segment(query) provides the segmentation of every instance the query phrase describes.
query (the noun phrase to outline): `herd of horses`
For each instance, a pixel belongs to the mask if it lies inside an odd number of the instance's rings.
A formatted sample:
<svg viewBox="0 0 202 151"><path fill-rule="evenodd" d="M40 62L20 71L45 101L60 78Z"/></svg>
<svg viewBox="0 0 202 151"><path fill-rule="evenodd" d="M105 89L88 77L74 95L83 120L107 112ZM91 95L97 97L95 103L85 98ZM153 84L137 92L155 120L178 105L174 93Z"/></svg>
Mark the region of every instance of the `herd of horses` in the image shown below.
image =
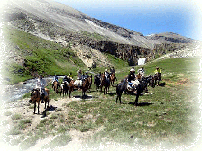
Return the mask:
<svg viewBox="0 0 202 151"><path fill-rule="evenodd" d="M135 102L131 103L138 106L138 99L141 94L144 90L146 92L148 91L147 86L150 86L154 88L156 84L159 84L159 76L155 74L154 76L151 75L146 77L142 76L140 81L139 79L139 84L135 85L132 90L130 89L129 91L128 86L128 84L127 77L122 80L119 84L114 85L115 81L117 81L117 79L115 75L115 73L110 73L110 74L107 78L104 74L98 74L94 76L94 83L96 87L96 91L99 91L103 92L101 88L104 88L104 94L107 94L109 91L109 87L111 86L116 87L116 104L118 100L122 103L121 101L121 97L123 93L131 94L135 94L136 96ZM78 87L78 86L74 84L75 81L69 77L67 81L60 83L56 81L53 82L52 85L53 90L57 93L63 94L63 98L65 95L69 95L69 98L71 98L71 93L76 90L81 90L82 92L82 98L86 98L86 91L90 91L92 83L92 75L90 76L85 76L87 77L82 80L82 85ZM30 102L34 103L34 113L35 115L36 107L36 103L38 103L38 115L39 113L39 107L41 100L40 93L38 89L33 89L31 93L31 98ZM50 103L49 94L49 89L45 88L46 95L45 95L43 100L45 101L45 108L46 110L46 105L48 102L48 108L49 106L49 101Z"/></svg>

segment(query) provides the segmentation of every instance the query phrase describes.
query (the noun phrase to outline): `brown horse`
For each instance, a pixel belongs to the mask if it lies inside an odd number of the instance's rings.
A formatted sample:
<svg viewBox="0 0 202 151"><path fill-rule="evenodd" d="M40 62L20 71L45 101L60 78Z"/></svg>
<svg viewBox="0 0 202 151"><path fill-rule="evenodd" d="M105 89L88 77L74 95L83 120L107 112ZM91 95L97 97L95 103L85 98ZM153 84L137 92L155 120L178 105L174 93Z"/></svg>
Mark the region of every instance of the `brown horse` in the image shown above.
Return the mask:
<svg viewBox="0 0 202 151"><path fill-rule="evenodd" d="M79 88L75 86L74 83L76 81L72 80L69 82L69 99L71 96L70 97L71 92L75 91L73 90Z"/></svg>
<svg viewBox="0 0 202 151"><path fill-rule="evenodd" d="M40 112L39 111L39 107L41 99L41 97L40 93L38 89L33 89L31 93L31 100L28 102L33 103L34 103L34 112L33 112L35 115L36 107L36 103L38 103L38 115ZM46 103L48 103L48 106L47 107L49 107L49 89L45 88L45 94L44 98L45 102L45 108L46 110Z"/></svg>
<svg viewBox="0 0 202 151"><path fill-rule="evenodd" d="M113 85L116 79L117 82L117 79L115 75L115 73L111 73L110 76L110 81L111 85Z"/></svg>
<svg viewBox="0 0 202 151"><path fill-rule="evenodd" d="M59 90L60 86L59 82L55 81L54 81L52 85L53 88L56 93L61 93Z"/></svg>
<svg viewBox="0 0 202 151"><path fill-rule="evenodd" d="M81 83L83 84L79 87L82 91L82 98L85 96L87 95L85 94L88 89L89 89L92 82L92 79L88 78L87 78ZM70 97L71 92L73 92L74 90L78 90L78 86L74 85L74 81L72 81L74 80L70 81L69 86L69 99L71 96Z"/></svg>
<svg viewBox="0 0 202 151"><path fill-rule="evenodd" d="M107 91L109 91L110 83L110 77L107 77L103 74L102 73L100 80L101 80L100 89L101 87L101 91L102 93L102 88L104 85L104 94L107 94Z"/></svg>
<svg viewBox="0 0 202 151"><path fill-rule="evenodd" d="M92 75L91 78L89 77L82 82L82 88L81 86L82 92L82 98L86 96L85 92L86 94L86 92L90 87L92 83Z"/></svg>
<svg viewBox="0 0 202 151"><path fill-rule="evenodd" d="M88 76L87 79L89 83L88 91L89 90L90 91L92 83L92 75L90 76Z"/></svg>

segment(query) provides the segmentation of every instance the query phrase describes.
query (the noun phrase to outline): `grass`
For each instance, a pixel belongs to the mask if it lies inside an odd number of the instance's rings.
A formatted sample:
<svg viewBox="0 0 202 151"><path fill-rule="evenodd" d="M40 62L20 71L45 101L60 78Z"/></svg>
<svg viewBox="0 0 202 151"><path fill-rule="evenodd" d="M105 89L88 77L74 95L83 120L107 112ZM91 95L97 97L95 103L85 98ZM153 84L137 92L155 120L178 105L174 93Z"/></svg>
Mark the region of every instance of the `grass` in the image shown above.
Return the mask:
<svg viewBox="0 0 202 151"><path fill-rule="evenodd" d="M64 47L57 43L45 40L25 32L21 31L15 29L10 26L4 26L5 38L8 44L8 49L12 49L22 57L24 61L23 62L24 65L18 64L15 62L8 59L9 63L5 62L4 75L9 78L10 83L17 83L32 78L35 73L46 76L47 75L56 75L54 74L62 75L69 74L69 72L75 73L80 68L86 68L84 64L75 54L69 47Z"/></svg>
<svg viewBox="0 0 202 151"><path fill-rule="evenodd" d="M22 115L20 114L14 114L13 116L12 114L12 118L11 116L12 120L18 120L22 118Z"/></svg>
<svg viewBox="0 0 202 151"><path fill-rule="evenodd" d="M57 136L48 144L42 147L42 149L51 148L51 149L57 146L58 146L58 147L67 145L71 140L71 138L69 134L68 133L65 133L61 134Z"/></svg>
<svg viewBox="0 0 202 151"><path fill-rule="evenodd" d="M189 144L195 135L193 128L197 123L195 116L198 112L196 104L198 90L196 82L197 72L199 70L199 58L175 58L171 59L167 59L156 62L148 63L144 66L146 75L153 75L157 65L162 69L162 79L161 83L165 83L165 86L161 86L153 88L149 87L149 94L140 96L139 103L146 104L150 103L150 105L134 106L128 103L135 101L135 96L131 95L123 94L122 98L123 104L115 103L115 87L110 87L110 93L106 95L100 92L94 91L96 86L92 85L92 92L86 95L93 95L93 99L67 103L62 106L68 109L68 115L63 115L61 110L49 116L49 112L46 114L51 118L41 120L34 130L27 134L27 139L23 141L20 145L22 149L26 149L35 144L38 139L48 136L56 136L49 145L53 147L56 145L61 146L68 144L71 139L67 130L75 129L81 132L96 131L94 135L85 141L90 144L98 144L102 142L112 141L132 145L137 142L143 145L155 144L163 141L169 144L174 145ZM11 40L13 44L18 46L21 51L21 55L25 55L27 67L37 70L41 74L51 75L55 74L67 74L71 71L75 76L78 68L86 69L85 67L69 48L63 48L58 44L52 42L46 41L26 33L6 27L9 32L7 39ZM117 73L116 75L118 80L116 84L120 82L128 73L131 68L126 62L109 54L104 54L115 67ZM15 75L10 76L11 83L19 82L31 77L29 70L16 64L5 67ZM18 124L7 134L11 135L19 135L32 120L22 120L22 115L18 114L12 114L8 112L3 114L11 117L13 121ZM49 84L50 94L51 100L59 101L61 97L53 91ZM97 72L99 71L103 72L105 68L96 68L91 71ZM71 95L81 95L81 92L74 91ZM141 66L134 66L136 72ZM31 97L27 93L24 97ZM20 141L16 140L15 145ZM31 105L30 108L34 109Z"/></svg>
<svg viewBox="0 0 202 151"><path fill-rule="evenodd" d="M72 128L75 128L83 132L90 130L96 130L103 125L104 129L95 134L89 141L89 143L102 142L104 137L106 142L112 140L120 143L125 142L132 144L136 141L136 138L140 139L142 144L147 144L156 143L161 141L165 141L173 145L181 144L189 142L189 140L193 139L194 134L193 127L196 122L192 119L188 118L195 108L195 104L189 103L196 98L198 92L195 84L196 80L191 73L199 70L198 66L193 66L199 61L198 58L192 59L185 58L183 59L168 59L145 65L146 74L152 74L156 66L158 66L162 69L163 79L160 83L165 83L164 87L159 86L154 88L149 87L149 92L153 94L140 96L139 103L151 103L151 105L140 106L136 107L127 103L134 102L135 96L124 94L123 93L122 100L125 103L120 105L115 103L115 88L110 87L110 91L111 95L105 95L99 92L94 92L90 95L97 96L91 101L71 102L65 106L70 109L68 116L69 120L67 124ZM126 75L130 68L128 67L122 69L122 73L117 75L119 81ZM189 79L184 83L179 83L184 79ZM85 118L91 114L91 118ZM136 71L139 67L135 67ZM173 73L171 77L169 73Z"/></svg>
<svg viewBox="0 0 202 151"><path fill-rule="evenodd" d="M140 96L139 103L145 104L149 103L151 104L136 107L128 103L135 101L135 96L131 95L123 94L122 98L123 104L115 103L115 87L110 87L110 93L106 95L100 92L95 92L95 85L92 85L92 92L86 95L93 95L93 100L72 101L72 102L63 104L64 110L68 108L68 115L64 115L61 110L47 116L50 118L42 119L32 133L32 135L27 135L28 139L21 144L23 149L35 144L38 139L47 137L48 136L55 136L54 140L50 142L48 146L46 144L43 148L50 146L53 148L57 145L60 146L67 145L71 138L68 133L69 130L75 129L81 132L86 132L90 131L94 132L92 136L85 140L87 144L99 145L102 142L112 141L113 142L124 143L131 146L135 143L142 145L149 145L161 142L165 142L169 145L178 145L189 144L196 134L193 128L196 124L196 118L193 118L198 112L196 104L192 103L197 97L197 92L196 77L194 78L192 73L196 73L198 71L198 67L192 66L198 62L198 57L193 60L187 58L185 59L168 59L157 62L149 63L144 66L147 74L153 74L153 71L157 65L161 67L162 71L162 79L161 83L165 83L165 86L161 86L153 88L149 87L149 94ZM10 135L19 135L30 121L23 121L21 115L15 114L11 116L14 121L18 121L17 125L10 133ZM117 84L127 74L131 67L126 67L118 70L116 75L118 79ZM52 100L60 100L61 96L50 89L50 96ZM172 64L179 67L185 62L190 63L187 67L184 63L183 70L172 67ZM81 95L81 92L74 91L71 95ZM183 79L187 79L187 81L183 83ZM16 140L15 144L20 141ZM136 71L139 67L135 67Z"/></svg>

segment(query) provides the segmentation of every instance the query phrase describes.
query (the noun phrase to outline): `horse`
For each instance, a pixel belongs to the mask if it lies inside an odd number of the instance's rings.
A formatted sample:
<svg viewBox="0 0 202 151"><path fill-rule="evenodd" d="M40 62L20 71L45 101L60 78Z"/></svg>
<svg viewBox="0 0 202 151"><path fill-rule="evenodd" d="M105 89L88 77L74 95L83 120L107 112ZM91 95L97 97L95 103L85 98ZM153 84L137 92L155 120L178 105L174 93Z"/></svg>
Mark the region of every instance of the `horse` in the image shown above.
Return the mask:
<svg viewBox="0 0 202 151"><path fill-rule="evenodd" d="M139 81L139 84L135 85L135 87L131 93L132 94L134 94L134 91L136 91L136 98L134 102L131 104L135 104L137 107L138 103L138 99L141 94L144 90L147 90L147 85L150 84L148 85L152 84L152 79L149 79L152 77L148 76L150 77L141 78L143 79ZM121 102L121 97L123 92L127 91L128 88L127 87L128 84L127 79L123 79L116 87L116 104L119 98L120 104ZM153 85L152 86L153 88Z"/></svg>
<svg viewBox="0 0 202 151"><path fill-rule="evenodd" d="M101 81L101 80L99 75L95 75L94 78L94 83L96 86L96 87L97 92L100 87Z"/></svg>
<svg viewBox="0 0 202 151"><path fill-rule="evenodd" d="M63 94L63 98L64 96L64 95L68 95L69 87L69 83L66 81L62 83L61 86L61 91Z"/></svg>
<svg viewBox="0 0 202 151"><path fill-rule="evenodd" d="M86 93L86 91L88 90L92 82L93 81L87 78L87 79L86 79L82 83L81 89L82 89L82 98L87 95L85 93ZM91 81L91 83L90 82ZM92 76L91 76L92 77ZM92 78L91 78L92 79Z"/></svg>
<svg viewBox="0 0 202 151"><path fill-rule="evenodd" d="M92 75L90 76L88 76L87 79L89 83L88 90L92 89L91 88L92 82Z"/></svg>
<svg viewBox="0 0 202 151"><path fill-rule="evenodd" d="M69 83L69 99L71 96L70 97L71 93L72 91L73 93L74 89L78 89L77 88L74 84L75 81L73 80L72 79Z"/></svg>
<svg viewBox="0 0 202 151"><path fill-rule="evenodd" d="M155 84L154 77L151 75L147 76L142 78L145 79L147 82L149 87L150 85L153 89L155 86Z"/></svg>
<svg viewBox="0 0 202 151"><path fill-rule="evenodd" d="M109 91L110 83L110 77L106 77L103 73L101 76L101 84L100 85L101 91L102 93L102 88L104 85L104 94L107 94L107 91Z"/></svg>
<svg viewBox="0 0 202 151"><path fill-rule="evenodd" d="M52 85L53 88L56 93L60 93L59 92L60 85L59 82L55 81L54 81Z"/></svg>
<svg viewBox="0 0 202 151"><path fill-rule="evenodd" d="M40 94L39 89L33 89L31 93L31 98L29 102L32 103L34 103L34 112L33 112L35 115L36 107L36 103L38 103L38 115L40 112L39 111L39 107L41 99L41 95ZM45 104L45 108L46 110L46 103L48 103L48 106L47 107L49 107L49 101L50 103L49 96L49 89L45 88L45 94L44 98Z"/></svg>
<svg viewBox="0 0 202 151"><path fill-rule="evenodd" d="M110 76L110 81L111 85L114 84L115 80L117 81L117 79L115 75L115 73L111 73Z"/></svg>
<svg viewBox="0 0 202 151"><path fill-rule="evenodd" d="M79 87L82 91L82 99L84 95L85 96L87 94L85 94L87 90L88 90L90 86L90 82L88 81L91 81L87 78L85 79L84 79L81 86ZM72 81L74 80L70 81L69 86L69 99L71 96L70 97L71 93L72 92L74 91L74 89L78 89L78 86L74 85L74 81Z"/></svg>
<svg viewBox="0 0 202 151"><path fill-rule="evenodd" d="M127 80L125 79L123 79L122 82L116 85L116 103L117 103L118 98L121 104L122 103L121 100L122 93L127 89Z"/></svg>

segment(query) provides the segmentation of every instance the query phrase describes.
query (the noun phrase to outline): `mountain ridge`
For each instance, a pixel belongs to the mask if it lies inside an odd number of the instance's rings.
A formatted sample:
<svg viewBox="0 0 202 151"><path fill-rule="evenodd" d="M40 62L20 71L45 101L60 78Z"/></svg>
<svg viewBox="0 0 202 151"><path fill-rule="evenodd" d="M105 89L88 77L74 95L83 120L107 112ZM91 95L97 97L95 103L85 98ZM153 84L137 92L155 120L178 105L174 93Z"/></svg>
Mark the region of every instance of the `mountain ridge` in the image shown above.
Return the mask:
<svg viewBox="0 0 202 151"><path fill-rule="evenodd" d="M171 32L167 33L153 34L153 36L144 36L142 33L134 31L96 19L90 17L83 13L72 8L67 5L61 4L53 1L43 0L29 0L24 2L23 0L18 1L12 0L8 0L7 4L5 8L6 12L4 20L16 28L21 30L32 34L47 40L54 41L63 45L64 46L70 46L76 51L78 51L75 48L80 45L85 45L91 49L95 49L102 52L106 52L114 55L117 57L128 61L130 65L136 65L139 57L144 57L150 60L157 57L163 53L166 53L166 51L172 51L183 48L188 44L193 42L193 40L179 35L174 33L170 34ZM80 50L85 52L86 50ZM94 54L90 54L93 56Z"/></svg>

